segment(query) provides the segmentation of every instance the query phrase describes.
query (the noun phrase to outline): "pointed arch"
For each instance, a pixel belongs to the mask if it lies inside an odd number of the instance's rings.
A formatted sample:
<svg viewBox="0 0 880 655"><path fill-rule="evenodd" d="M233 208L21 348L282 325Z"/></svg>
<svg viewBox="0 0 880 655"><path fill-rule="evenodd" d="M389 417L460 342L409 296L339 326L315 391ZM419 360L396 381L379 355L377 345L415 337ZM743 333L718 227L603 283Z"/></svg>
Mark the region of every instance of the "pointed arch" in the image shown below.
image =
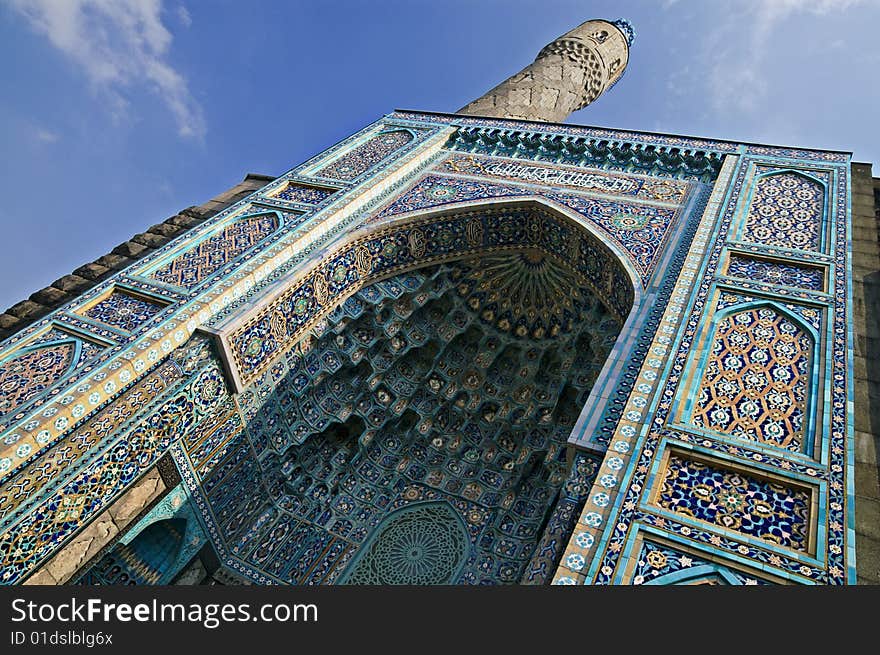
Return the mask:
<svg viewBox="0 0 880 655"><path fill-rule="evenodd" d="M48 341L14 351L8 356L0 361L0 416L10 413L45 391L74 369L79 361L82 350L82 343L74 338Z"/></svg>
<svg viewBox="0 0 880 655"><path fill-rule="evenodd" d="M740 239L747 242L781 248L811 251L824 250L827 212L828 183L804 171L793 169L781 169L758 173L754 177L748 208L740 232Z"/></svg>
<svg viewBox="0 0 880 655"><path fill-rule="evenodd" d="M810 455L814 446L812 436L815 432L816 395L819 384L818 348L820 341L818 330L782 304L771 299L756 299L733 304L716 312L707 331L706 348L699 356L693 355L690 366L692 381L688 386L686 419L690 426L738 439L743 439Z"/></svg>
<svg viewBox="0 0 880 655"><path fill-rule="evenodd" d="M728 585L740 586L744 583L726 568L717 564L703 564L697 566L669 573L647 581L644 585L684 585L703 584L717 582Z"/></svg>
<svg viewBox="0 0 880 655"><path fill-rule="evenodd" d="M475 255L533 249L548 255L568 266L626 328L643 297L639 274L618 245L612 244L600 230L570 211L540 199L474 201L463 207L425 210L365 227L344 235L314 255L292 279L230 323L230 330L218 333L233 386L238 392L263 372L277 356L287 351L320 318L363 287L410 270Z"/></svg>
<svg viewBox="0 0 880 655"><path fill-rule="evenodd" d="M455 583L470 554L471 546L467 528L461 516L450 503L443 501L413 503L396 510L385 517L368 538L341 580L341 584L422 585L439 585Z"/></svg>

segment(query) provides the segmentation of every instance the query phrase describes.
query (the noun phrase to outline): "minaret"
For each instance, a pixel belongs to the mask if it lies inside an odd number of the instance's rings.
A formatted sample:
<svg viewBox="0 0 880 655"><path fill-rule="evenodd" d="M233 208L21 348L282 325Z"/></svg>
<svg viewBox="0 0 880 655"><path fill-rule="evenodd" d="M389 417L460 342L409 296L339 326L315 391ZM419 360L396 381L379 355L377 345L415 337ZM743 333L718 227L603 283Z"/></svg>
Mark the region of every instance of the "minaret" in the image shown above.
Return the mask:
<svg viewBox="0 0 880 655"><path fill-rule="evenodd" d="M621 77L628 63L629 49L634 37L633 27L626 21L590 20L558 38L542 49L533 63L461 109L457 113L482 116L552 122L563 122L569 114L590 104Z"/></svg>

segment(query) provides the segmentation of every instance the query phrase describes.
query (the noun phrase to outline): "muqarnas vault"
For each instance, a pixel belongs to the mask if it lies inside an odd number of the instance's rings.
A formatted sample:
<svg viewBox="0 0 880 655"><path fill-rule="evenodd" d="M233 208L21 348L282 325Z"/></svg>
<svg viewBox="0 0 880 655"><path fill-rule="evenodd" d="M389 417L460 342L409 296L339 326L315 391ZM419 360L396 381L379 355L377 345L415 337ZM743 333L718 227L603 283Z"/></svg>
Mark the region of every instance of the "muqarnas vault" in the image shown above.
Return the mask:
<svg viewBox="0 0 880 655"><path fill-rule="evenodd" d="M849 154L560 124L617 82L626 68L634 32L627 22L589 21L544 47L533 64L455 114L396 111L278 178L251 176L229 193L160 224L7 312L0 364L0 552L4 584L280 583L291 584L845 584L857 581L854 468L854 351L850 221L852 170Z"/></svg>

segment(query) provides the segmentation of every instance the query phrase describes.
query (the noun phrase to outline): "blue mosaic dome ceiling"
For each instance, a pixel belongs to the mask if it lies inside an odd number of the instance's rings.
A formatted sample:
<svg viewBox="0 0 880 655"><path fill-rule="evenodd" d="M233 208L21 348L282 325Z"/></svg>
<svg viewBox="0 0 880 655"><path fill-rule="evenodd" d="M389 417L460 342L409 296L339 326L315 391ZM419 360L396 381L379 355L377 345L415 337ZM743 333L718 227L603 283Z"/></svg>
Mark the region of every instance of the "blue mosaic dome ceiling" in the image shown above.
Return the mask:
<svg viewBox="0 0 880 655"><path fill-rule="evenodd" d="M282 511L275 522L344 542L348 557L322 563L352 583L511 583L521 581L564 485L586 492L586 480L570 481L564 445L621 326L565 265L538 251L525 248L422 268L367 286L341 304L301 342L292 356L290 372L268 392L260 412L246 428L261 457L269 489ZM238 546L283 578L300 583L283 552L264 561L263 550L248 540ZM391 511L428 501L445 501L442 510L424 510L393 521ZM435 514L453 513L467 530L466 538L439 526ZM437 535L434 545L416 537L423 532ZM347 569L349 556L357 562Z"/></svg>

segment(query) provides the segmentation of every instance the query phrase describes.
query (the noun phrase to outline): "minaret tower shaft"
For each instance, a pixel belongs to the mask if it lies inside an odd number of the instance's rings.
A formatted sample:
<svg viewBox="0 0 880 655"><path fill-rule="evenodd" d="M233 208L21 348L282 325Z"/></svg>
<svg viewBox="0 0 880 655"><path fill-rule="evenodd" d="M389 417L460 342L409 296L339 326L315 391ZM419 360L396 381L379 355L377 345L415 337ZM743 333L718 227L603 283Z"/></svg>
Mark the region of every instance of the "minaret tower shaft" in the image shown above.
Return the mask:
<svg viewBox="0 0 880 655"><path fill-rule="evenodd" d="M590 20L559 37L542 49L533 63L461 109L456 113L491 117L553 122L562 122L574 111L584 108L617 82L624 72L629 58L629 49L635 33L627 21Z"/></svg>

